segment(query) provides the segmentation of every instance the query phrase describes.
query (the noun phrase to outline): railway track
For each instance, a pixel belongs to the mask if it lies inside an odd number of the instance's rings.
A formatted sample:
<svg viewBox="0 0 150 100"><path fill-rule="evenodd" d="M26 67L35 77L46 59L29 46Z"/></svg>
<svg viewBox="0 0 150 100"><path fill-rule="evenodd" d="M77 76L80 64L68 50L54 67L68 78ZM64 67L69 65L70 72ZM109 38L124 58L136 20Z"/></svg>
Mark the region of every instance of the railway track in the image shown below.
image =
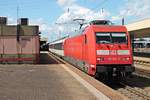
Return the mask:
<svg viewBox="0 0 150 100"><path fill-rule="evenodd" d="M121 88L117 90L132 100L150 100L150 96L147 92L140 88L135 87L137 88L131 86L126 83L121 82L120 84L125 88Z"/></svg>
<svg viewBox="0 0 150 100"><path fill-rule="evenodd" d="M142 57L136 56L134 58L134 63L137 64L146 65L150 66L150 58L146 57Z"/></svg>
<svg viewBox="0 0 150 100"><path fill-rule="evenodd" d="M108 85L110 87L124 95L126 97L127 97L132 100L150 100L150 79L146 78L147 77L143 77L136 75L134 75L132 79L131 77L128 81L127 79L128 82L126 83L122 82L118 84L121 84L118 86L117 84L117 89L112 87ZM144 70L143 73L145 73Z"/></svg>
<svg viewBox="0 0 150 100"><path fill-rule="evenodd" d="M133 75L134 74L138 76L145 77L150 79L150 69L149 71L150 65L150 58L142 58L144 59L141 58L137 59L137 57L135 61L134 59L134 63L136 67L135 73L134 71Z"/></svg>
<svg viewBox="0 0 150 100"><path fill-rule="evenodd" d="M142 77L149 78L150 80L150 72L147 70L139 69L137 68L135 72L135 73L132 74Z"/></svg>
<svg viewBox="0 0 150 100"><path fill-rule="evenodd" d="M119 92L131 100L150 100L150 79L145 77L142 77L138 75L134 75L133 73L133 77L129 78L125 81L117 83L115 82L110 84L109 82L108 86L109 86L115 90Z"/></svg>
<svg viewBox="0 0 150 100"><path fill-rule="evenodd" d="M150 61L137 60L134 60L134 63L137 64L146 65L150 66Z"/></svg>

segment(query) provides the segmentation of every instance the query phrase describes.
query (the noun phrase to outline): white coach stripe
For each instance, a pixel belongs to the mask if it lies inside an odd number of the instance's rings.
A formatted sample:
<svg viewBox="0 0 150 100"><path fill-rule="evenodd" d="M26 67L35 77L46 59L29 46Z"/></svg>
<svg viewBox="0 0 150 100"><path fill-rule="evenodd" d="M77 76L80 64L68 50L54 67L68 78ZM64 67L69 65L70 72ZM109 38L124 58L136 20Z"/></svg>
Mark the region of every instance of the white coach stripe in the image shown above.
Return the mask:
<svg viewBox="0 0 150 100"><path fill-rule="evenodd" d="M67 71L76 79L84 86L95 96L97 96L95 97L99 100L110 100L110 98L109 98L103 94L90 84L86 81L83 79L78 75L67 67L65 65L61 64L62 67Z"/></svg>

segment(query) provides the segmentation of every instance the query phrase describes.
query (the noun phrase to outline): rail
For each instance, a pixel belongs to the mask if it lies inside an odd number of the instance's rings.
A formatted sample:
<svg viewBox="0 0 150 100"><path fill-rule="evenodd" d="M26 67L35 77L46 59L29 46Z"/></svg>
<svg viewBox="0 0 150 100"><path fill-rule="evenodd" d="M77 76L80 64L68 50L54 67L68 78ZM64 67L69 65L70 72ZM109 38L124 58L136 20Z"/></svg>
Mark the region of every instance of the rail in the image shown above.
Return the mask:
<svg viewBox="0 0 150 100"><path fill-rule="evenodd" d="M145 100L150 100L150 96L145 93L141 88L136 88L132 87L125 83L121 82L119 83L126 88L123 88L128 91L130 94L134 94L137 99L140 100L140 99ZM129 96L129 98L130 98L130 97Z"/></svg>
<svg viewBox="0 0 150 100"><path fill-rule="evenodd" d="M134 63L139 64L146 65L150 65L150 58L140 57L134 57Z"/></svg>

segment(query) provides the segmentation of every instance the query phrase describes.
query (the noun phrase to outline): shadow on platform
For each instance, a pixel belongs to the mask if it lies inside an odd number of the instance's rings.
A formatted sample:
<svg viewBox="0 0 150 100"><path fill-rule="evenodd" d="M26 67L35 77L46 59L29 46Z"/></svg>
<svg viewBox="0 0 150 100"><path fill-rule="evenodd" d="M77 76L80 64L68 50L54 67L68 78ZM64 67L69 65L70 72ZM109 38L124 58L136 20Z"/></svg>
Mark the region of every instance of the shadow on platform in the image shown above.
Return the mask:
<svg viewBox="0 0 150 100"><path fill-rule="evenodd" d="M57 62L48 55L48 53L40 53L40 60L39 64L58 64L58 62Z"/></svg>

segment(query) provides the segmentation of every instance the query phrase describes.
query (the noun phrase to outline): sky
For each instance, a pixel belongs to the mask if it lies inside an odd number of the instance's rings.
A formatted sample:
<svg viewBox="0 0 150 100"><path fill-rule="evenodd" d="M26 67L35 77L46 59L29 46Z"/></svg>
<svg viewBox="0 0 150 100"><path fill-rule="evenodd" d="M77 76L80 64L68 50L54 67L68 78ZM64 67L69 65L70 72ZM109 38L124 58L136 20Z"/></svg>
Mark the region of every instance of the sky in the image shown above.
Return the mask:
<svg viewBox="0 0 150 100"><path fill-rule="evenodd" d="M49 39L49 41L52 41L64 36L68 35L73 34L74 30L77 30L79 26L78 23L72 20L76 19L84 19L88 22L95 19L107 19L111 21L116 24L121 24L121 19L124 18L125 20L125 24L131 23L140 20L147 18L150 18L150 0L0 0L0 16L3 16L8 17L8 24L12 25L17 23L17 11L18 13L18 18L29 18L29 21L30 25L39 25L42 37L45 37ZM17 10L18 7L18 12Z"/></svg>

